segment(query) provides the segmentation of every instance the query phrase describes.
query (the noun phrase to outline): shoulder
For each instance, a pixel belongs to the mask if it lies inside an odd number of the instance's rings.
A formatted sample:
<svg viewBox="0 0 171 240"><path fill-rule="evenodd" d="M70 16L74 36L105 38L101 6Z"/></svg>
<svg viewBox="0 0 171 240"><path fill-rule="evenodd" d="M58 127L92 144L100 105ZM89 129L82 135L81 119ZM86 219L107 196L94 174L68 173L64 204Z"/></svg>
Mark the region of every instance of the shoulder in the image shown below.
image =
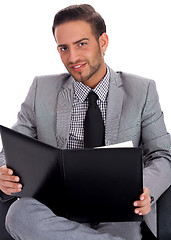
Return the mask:
<svg viewBox="0 0 171 240"><path fill-rule="evenodd" d="M118 73L120 77L122 82L122 86L125 92L130 93L137 95L140 94L145 95L149 93L150 92L154 93L155 91L156 93L156 85L155 81L149 78L147 78L134 74L123 72L117 72L117 75Z"/></svg>
<svg viewBox="0 0 171 240"><path fill-rule="evenodd" d="M37 84L45 87L46 86L62 85L71 77L70 74L64 73L63 74L47 75L40 76L36 76L34 80L36 83Z"/></svg>
<svg viewBox="0 0 171 240"><path fill-rule="evenodd" d="M113 71L110 67L110 73L111 81L119 87L121 87L121 86L125 89L130 89L135 90L133 89L138 88L145 89L149 87L149 85L155 85L155 81L149 78L147 78L134 74L121 71L116 71L118 72Z"/></svg>
<svg viewBox="0 0 171 240"><path fill-rule="evenodd" d="M35 77L29 91L29 92L28 96L33 95L38 98L54 98L59 92L65 88L73 88L73 79L70 74L65 73L63 74L53 75L49 75L37 76Z"/></svg>
<svg viewBox="0 0 171 240"><path fill-rule="evenodd" d="M38 93L44 94L43 93L47 94L51 94L55 93L55 94L64 88L71 87L73 86L73 79L70 74L64 73L62 74L50 75L36 76L33 81L33 83L31 87L33 89Z"/></svg>
<svg viewBox="0 0 171 240"><path fill-rule="evenodd" d="M155 81L149 78L146 78L138 75L124 72L118 72L118 73L120 76L122 80L123 84L128 85L128 84L131 85L139 86L143 87L142 86L146 87L147 86L151 83L155 83L153 82Z"/></svg>
<svg viewBox="0 0 171 240"><path fill-rule="evenodd" d="M118 87L122 89L126 99L129 98L136 100L140 99L140 100L148 98L149 95L151 97L149 98L157 97L158 93L157 92L155 81L149 78L147 78L134 74L121 71L117 72L114 72L112 69L111 74L111 79L112 77L116 79L117 79L117 81L115 80L113 81Z"/></svg>

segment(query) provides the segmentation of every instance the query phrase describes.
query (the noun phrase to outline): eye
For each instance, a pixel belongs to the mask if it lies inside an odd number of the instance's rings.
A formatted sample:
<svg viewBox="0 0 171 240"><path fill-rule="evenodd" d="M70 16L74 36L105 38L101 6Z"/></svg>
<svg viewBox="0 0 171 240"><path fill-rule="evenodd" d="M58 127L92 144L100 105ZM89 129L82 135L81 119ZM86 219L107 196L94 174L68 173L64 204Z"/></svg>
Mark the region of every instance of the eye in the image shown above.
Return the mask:
<svg viewBox="0 0 171 240"><path fill-rule="evenodd" d="M68 47L64 46L65 47L59 47L60 52L64 52L68 50Z"/></svg>
<svg viewBox="0 0 171 240"><path fill-rule="evenodd" d="M86 42L82 42L78 44L79 47L86 46L88 44Z"/></svg>

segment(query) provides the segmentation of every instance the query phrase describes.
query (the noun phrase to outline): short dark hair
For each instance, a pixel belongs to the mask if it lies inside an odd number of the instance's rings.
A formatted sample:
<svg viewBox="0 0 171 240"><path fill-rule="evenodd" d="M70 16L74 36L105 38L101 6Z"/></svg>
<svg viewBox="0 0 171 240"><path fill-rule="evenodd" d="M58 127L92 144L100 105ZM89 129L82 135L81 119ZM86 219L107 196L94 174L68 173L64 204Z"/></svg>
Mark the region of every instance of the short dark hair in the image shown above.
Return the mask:
<svg viewBox="0 0 171 240"><path fill-rule="evenodd" d="M55 28L61 24L71 21L81 20L85 21L91 25L92 31L95 36L97 39L104 33L106 33L106 26L104 20L99 13L97 13L93 7L91 5L87 4L82 4L78 5L72 5L61 10L55 15L53 24L52 28L53 34L55 37L54 32L55 34Z"/></svg>

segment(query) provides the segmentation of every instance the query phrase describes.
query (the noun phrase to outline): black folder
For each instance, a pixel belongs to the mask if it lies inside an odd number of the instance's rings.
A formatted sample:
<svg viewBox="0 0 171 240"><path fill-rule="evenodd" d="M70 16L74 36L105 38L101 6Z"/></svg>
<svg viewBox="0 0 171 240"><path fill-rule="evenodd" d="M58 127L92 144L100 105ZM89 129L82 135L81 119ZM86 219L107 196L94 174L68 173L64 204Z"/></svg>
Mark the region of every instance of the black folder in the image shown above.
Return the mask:
<svg viewBox="0 0 171 240"><path fill-rule="evenodd" d="M57 215L82 223L101 222L142 221L142 217L134 213L134 209L133 202L138 199L143 190L142 175L142 148L116 148L61 150L46 144L8 128L0 126L1 136L7 164L8 167L14 170L15 175L19 176L23 185L22 192L13 194L15 197L33 197L45 204Z"/></svg>

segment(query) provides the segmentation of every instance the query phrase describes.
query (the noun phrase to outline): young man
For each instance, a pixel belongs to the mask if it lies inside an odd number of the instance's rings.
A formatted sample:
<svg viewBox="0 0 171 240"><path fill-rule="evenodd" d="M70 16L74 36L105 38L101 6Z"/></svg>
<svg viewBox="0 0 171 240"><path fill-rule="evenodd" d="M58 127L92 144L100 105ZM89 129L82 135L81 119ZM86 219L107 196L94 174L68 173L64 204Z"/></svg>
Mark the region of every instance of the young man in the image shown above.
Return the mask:
<svg viewBox="0 0 171 240"><path fill-rule="evenodd" d="M144 219L154 234L156 234L156 224L155 203L160 195L170 186L171 178L170 170L171 168L171 156L169 151L171 144L170 137L166 130L162 114L154 81L129 74L115 72L105 64L104 55L108 45L108 36L106 33L106 28L103 18L89 5L84 4L72 6L62 10L55 15L53 26L53 33L57 44L57 48L62 61L69 73L60 75L37 77L34 81L18 116L18 120L13 129L52 145L61 149L80 148L84 147L84 121L88 105L88 96L91 91L95 92L98 96L97 103L101 112L105 127L105 134L104 143L108 145L131 140L135 147L142 146L144 153L144 170L143 174L144 190L139 199L133 203L135 207L135 214L144 215ZM11 207L7 215L6 222L7 229L15 239L51 239L55 240L62 239L77 240L75 239L110 240L119 239L136 240L141 239L141 231L139 222L110 223L102 223L98 224L93 228L87 225L81 224L56 216L45 206L34 199L28 198L24 198L15 202ZM5 195L6 199L12 193L21 191L22 186L19 182L19 178L13 175L12 169L6 169L5 160L2 156L4 164L0 169L0 188ZM154 200L151 204L151 196Z"/></svg>

